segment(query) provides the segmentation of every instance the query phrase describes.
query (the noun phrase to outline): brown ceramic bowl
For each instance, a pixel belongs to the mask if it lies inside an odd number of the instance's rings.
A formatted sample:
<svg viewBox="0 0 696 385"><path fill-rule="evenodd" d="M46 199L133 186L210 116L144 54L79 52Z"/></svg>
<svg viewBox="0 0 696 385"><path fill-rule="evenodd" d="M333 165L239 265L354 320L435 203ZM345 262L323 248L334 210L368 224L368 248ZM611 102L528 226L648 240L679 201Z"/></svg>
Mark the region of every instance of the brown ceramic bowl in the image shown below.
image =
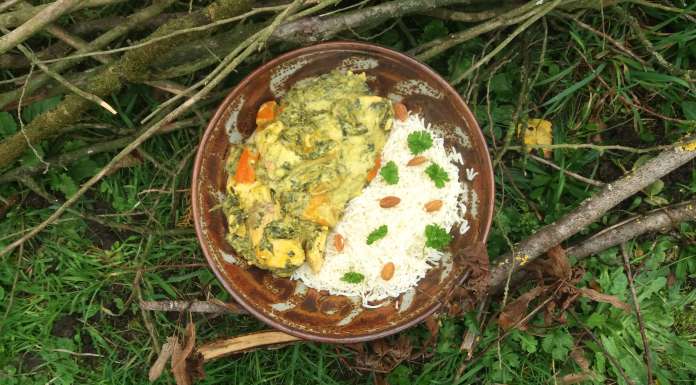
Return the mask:
<svg viewBox="0 0 696 385"><path fill-rule="evenodd" d="M467 184L469 193L467 218L470 229L463 235L453 228L454 245L485 243L490 227L494 202L494 187L491 163L483 135L472 114L457 92L429 67L404 54L377 45L354 42L328 42L298 49L282 55L261 66L237 85L223 102L210 122L199 146L194 168L192 195L196 231L203 251L213 271L235 300L256 317L275 328L305 339L325 342L348 343L371 340L399 332L421 321L441 306L443 298L457 285L465 285L463 268L453 261L460 258L445 258L439 266L433 267L415 288L375 309L363 308L359 299L333 295L312 289L297 281L275 277L268 272L246 265L225 240L226 220L218 205L224 196L226 177L224 163L231 142L240 142L255 129L255 113L263 102L278 98L297 81L329 72L336 68L350 69L356 72L365 71L373 93L403 102L410 110L418 112L445 136L445 145L460 152L465 163L460 172L460 180ZM466 177L466 168L473 168L478 174L471 183ZM451 250L455 257L460 250Z"/></svg>

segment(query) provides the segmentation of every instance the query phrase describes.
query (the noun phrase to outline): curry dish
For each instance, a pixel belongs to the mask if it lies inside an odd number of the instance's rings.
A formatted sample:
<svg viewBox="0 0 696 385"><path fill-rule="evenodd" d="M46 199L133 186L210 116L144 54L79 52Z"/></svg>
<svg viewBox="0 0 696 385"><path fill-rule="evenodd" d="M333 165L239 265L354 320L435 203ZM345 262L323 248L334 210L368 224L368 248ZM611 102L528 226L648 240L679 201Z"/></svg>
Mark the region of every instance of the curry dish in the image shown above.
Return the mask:
<svg viewBox="0 0 696 385"><path fill-rule="evenodd" d="M365 74L334 71L328 74L303 80L295 84L278 104L274 101L264 103L259 109L256 120L257 128L244 144L232 146L226 165L229 176L227 186L227 197L223 204L223 209L228 221L227 241L251 264L269 270L280 276L288 276L306 261L314 272L318 272L323 264L326 241L330 230L337 224L349 200L360 194L363 188L376 174L380 166L380 155L393 121L392 103L387 99L370 94Z"/></svg>

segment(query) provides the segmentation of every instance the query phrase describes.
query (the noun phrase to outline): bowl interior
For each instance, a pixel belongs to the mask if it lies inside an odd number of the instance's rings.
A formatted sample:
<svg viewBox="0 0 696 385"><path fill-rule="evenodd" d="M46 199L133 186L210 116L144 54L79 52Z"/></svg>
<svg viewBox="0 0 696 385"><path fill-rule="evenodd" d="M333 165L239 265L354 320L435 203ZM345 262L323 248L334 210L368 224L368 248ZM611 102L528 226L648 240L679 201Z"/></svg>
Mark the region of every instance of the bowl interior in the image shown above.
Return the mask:
<svg viewBox="0 0 696 385"><path fill-rule="evenodd" d="M262 102L279 98L297 81L329 72L337 68L367 73L370 89L375 93L403 103L412 111L416 111L444 135L446 147L457 149L464 161L459 177L468 190L467 219L469 230L462 235L453 228L454 245L464 245L485 242L491 222L494 195L491 164L483 136L472 114L455 90L428 67L405 55L376 45L351 42L330 42L303 48L285 54L267 63L245 78L226 98L209 124L198 150L193 177L193 208L197 235L210 266L231 295L252 314L272 326L302 338L326 342L354 342L374 339L398 332L422 320L442 305L441 301L454 286L462 284L463 269L454 263L451 255L429 271L416 287L374 309L362 308L360 299L333 295L310 288L298 281L275 277L268 272L246 265L225 240L226 220L218 205L224 197L226 177L224 164L230 143L243 141L255 128L255 113ZM467 168L479 174L470 182L467 178Z"/></svg>

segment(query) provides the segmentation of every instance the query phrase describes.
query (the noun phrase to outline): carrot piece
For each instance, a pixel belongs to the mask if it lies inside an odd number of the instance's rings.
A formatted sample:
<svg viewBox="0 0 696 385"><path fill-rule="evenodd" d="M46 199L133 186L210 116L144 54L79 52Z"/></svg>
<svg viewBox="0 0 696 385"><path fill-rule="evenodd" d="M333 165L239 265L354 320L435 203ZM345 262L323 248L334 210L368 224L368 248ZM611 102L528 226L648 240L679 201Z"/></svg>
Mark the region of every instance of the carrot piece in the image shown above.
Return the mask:
<svg viewBox="0 0 696 385"><path fill-rule="evenodd" d="M257 113L256 120L257 127L261 128L271 122L275 119L279 112L277 103L273 100L271 100L262 104L259 109Z"/></svg>
<svg viewBox="0 0 696 385"><path fill-rule="evenodd" d="M367 180L368 182L372 180L377 174L381 166L381 156L377 155L373 169L371 169L367 175Z"/></svg>
<svg viewBox="0 0 696 385"><path fill-rule="evenodd" d="M253 183L255 180L255 174L254 169L252 166L252 161L254 161L256 156L246 147L242 152L240 157L235 175L235 180L237 183L244 184Z"/></svg>

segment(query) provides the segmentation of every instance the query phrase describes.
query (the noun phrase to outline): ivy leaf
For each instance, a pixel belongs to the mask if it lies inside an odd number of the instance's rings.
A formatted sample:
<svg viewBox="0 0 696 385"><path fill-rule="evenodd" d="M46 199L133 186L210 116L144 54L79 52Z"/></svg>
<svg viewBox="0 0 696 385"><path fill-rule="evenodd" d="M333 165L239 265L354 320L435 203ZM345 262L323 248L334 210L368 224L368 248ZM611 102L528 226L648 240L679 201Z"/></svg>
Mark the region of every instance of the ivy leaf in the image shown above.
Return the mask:
<svg viewBox="0 0 696 385"><path fill-rule="evenodd" d="M426 131L416 131L409 134L407 138L407 143L410 150L413 155L416 155L421 153L432 147L432 143L433 143L431 135Z"/></svg>
<svg viewBox="0 0 696 385"><path fill-rule="evenodd" d="M446 185L444 184L450 180L447 173L442 167L435 163L434 163L426 168L425 172L435 184L436 188L442 188Z"/></svg>
<svg viewBox="0 0 696 385"><path fill-rule="evenodd" d="M341 279L343 281L349 283L356 284L362 282L364 279L364 275L360 273L356 272L346 272Z"/></svg>
<svg viewBox="0 0 696 385"><path fill-rule="evenodd" d="M442 227L436 224L431 224L426 226L425 230L426 242L426 246L434 249L442 251L448 246L452 239L451 235Z"/></svg>
<svg viewBox="0 0 696 385"><path fill-rule="evenodd" d="M383 225L378 228L372 231L368 236L366 242L369 246L370 245L378 240L383 238L387 235L388 231L388 229L387 225Z"/></svg>
<svg viewBox="0 0 696 385"><path fill-rule="evenodd" d="M380 174L386 183L392 185L397 184L399 180L398 169L397 165L393 161L389 161L380 171Z"/></svg>

